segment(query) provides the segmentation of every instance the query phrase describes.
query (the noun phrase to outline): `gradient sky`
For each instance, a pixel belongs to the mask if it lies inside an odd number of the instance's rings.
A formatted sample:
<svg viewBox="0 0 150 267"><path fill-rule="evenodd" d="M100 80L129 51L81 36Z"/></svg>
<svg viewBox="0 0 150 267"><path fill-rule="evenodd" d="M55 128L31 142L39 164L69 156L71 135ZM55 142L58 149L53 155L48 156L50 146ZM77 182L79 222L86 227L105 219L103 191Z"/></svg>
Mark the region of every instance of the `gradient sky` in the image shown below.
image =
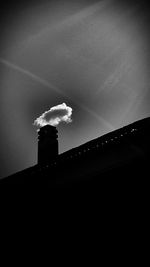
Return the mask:
<svg viewBox="0 0 150 267"><path fill-rule="evenodd" d="M150 94L149 85L150 81L149 68L150 53L149 49L150 29L150 9L147 1L105 0L98 1L88 0L43 0L29 1L5 1L1 8L0 21L1 36L0 51L0 145L0 178L33 165L37 163L37 135L36 128L33 124L34 120L51 107L64 102L73 108L72 123L68 124L63 123L58 126L59 136L59 153L63 152L81 144L134 121L150 115Z"/></svg>

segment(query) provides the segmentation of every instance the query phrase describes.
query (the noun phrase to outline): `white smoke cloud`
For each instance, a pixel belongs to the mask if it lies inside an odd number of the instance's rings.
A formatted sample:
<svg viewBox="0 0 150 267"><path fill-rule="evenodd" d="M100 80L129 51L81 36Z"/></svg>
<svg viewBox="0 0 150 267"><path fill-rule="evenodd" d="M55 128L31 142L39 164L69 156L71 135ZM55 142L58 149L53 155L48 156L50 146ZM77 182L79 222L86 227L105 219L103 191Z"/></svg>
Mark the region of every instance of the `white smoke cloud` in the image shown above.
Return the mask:
<svg viewBox="0 0 150 267"><path fill-rule="evenodd" d="M72 108L68 106L64 103L61 104L56 106L55 106L51 108L47 111L46 111L39 117L35 120L33 124L37 126L42 127L46 125L48 125L57 126L60 122L64 122L69 123L73 120L71 118L72 112Z"/></svg>

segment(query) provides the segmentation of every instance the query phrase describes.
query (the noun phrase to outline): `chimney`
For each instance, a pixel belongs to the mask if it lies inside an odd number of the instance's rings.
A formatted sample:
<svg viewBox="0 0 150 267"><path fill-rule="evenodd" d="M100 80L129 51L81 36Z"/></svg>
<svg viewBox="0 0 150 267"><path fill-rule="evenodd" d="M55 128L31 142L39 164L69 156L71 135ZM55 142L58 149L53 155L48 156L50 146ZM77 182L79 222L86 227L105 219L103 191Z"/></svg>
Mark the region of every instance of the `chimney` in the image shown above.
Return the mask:
<svg viewBox="0 0 150 267"><path fill-rule="evenodd" d="M57 157L58 153L58 132L55 126L47 125L42 127L38 130L38 164L47 164L49 163Z"/></svg>

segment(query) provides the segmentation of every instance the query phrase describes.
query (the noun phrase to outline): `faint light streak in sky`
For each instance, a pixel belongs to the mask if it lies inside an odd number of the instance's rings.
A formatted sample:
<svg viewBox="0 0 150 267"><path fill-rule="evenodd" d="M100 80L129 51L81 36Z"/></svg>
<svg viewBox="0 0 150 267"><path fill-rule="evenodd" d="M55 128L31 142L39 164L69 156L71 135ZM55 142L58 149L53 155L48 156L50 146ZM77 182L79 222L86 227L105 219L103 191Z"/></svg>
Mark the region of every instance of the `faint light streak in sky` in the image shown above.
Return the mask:
<svg viewBox="0 0 150 267"><path fill-rule="evenodd" d="M59 30L60 30L66 27L66 26L70 26L69 27L73 24L78 23L89 16L93 15L93 13L95 13L98 9L99 11L103 8L107 6L107 4L111 3L113 1L111 0L103 0L101 1L100 1L91 5L88 5L88 6L84 8L80 11L66 18L62 21L46 27L38 33L37 33L33 35L28 38L28 42L26 39L26 43L32 41L48 31L50 33L49 31L54 32L59 28Z"/></svg>
<svg viewBox="0 0 150 267"><path fill-rule="evenodd" d="M34 80L38 82L44 86L50 89L52 89L62 94L62 92L55 86L51 84L45 80L34 74L29 71L18 66L17 65L10 62L4 59L0 58L0 62L9 67L28 76L30 77Z"/></svg>
<svg viewBox="0 0 150 267"><path fill-rule="evenodd" d="M73 100L72 100L70 96L65 95L60 89L51 84L45 80L34 74L29 71L22 68L18 66L17 65L10 62L9 61L2 58L0 58L0 62L9 67L26 75L30 77L36 81L40 83L44 86L57 92L61 95L68 98L68 100L69 100L73 101L76 105L80 106L80 108L84 110L93 116L100 121L100 122L105 124L105 126L107 126L109 130L113 130L115 129L114 126L107 121L99 115L98 115L92 110L86 106L82 104L78 103L77 103Z"/></svg>

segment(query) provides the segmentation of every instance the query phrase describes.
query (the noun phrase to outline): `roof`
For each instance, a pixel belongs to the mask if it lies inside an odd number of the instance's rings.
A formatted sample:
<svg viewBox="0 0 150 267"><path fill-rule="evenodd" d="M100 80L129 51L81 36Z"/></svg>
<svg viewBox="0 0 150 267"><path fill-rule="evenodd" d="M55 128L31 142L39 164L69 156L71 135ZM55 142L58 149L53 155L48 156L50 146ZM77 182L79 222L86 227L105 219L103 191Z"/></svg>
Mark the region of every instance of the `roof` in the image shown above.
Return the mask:
<svg viewBox="0 0 150 267"><path fill-rule="evenodd" d="M101 152L106 149L112 145L122 144L124 140L125 141L131 144L131 140L138 135L143 132L145 135L145 130L149 129L150 131L150 118L148 117L135 122L123 127L99 137L89 141L77 147L71 149L59 155L58 156L55 160L51 162L47 165L39 168L48 168L50 167L59 165L60 163L61 162L69 160L72 160L76 158L80 158L84 155L90 155L99 150Z"/></svg>
<svg viewBox="0 0 150 267"><path fill-rule="evenodd" d="M46 179L55 179L57 175L63 179L65 177L70 175L71 179L74 175L75 180L77 176L81 177L91 175L96 175L101 172L101 173L105 170L111 169L115 166L120 166L125 163L133 161L136 159L145 157L145 146L141 145L141 143L144 144L149 140L150 124L150 118L146 118L135 122L116 130L94 139L79 146L71 149L57 156L57 158L46 165L38 165L38 164L9 177L13 180L13 176L18 182L21 176L29 182L31 177L37 178L37 176L42 177Z"/></svg>

